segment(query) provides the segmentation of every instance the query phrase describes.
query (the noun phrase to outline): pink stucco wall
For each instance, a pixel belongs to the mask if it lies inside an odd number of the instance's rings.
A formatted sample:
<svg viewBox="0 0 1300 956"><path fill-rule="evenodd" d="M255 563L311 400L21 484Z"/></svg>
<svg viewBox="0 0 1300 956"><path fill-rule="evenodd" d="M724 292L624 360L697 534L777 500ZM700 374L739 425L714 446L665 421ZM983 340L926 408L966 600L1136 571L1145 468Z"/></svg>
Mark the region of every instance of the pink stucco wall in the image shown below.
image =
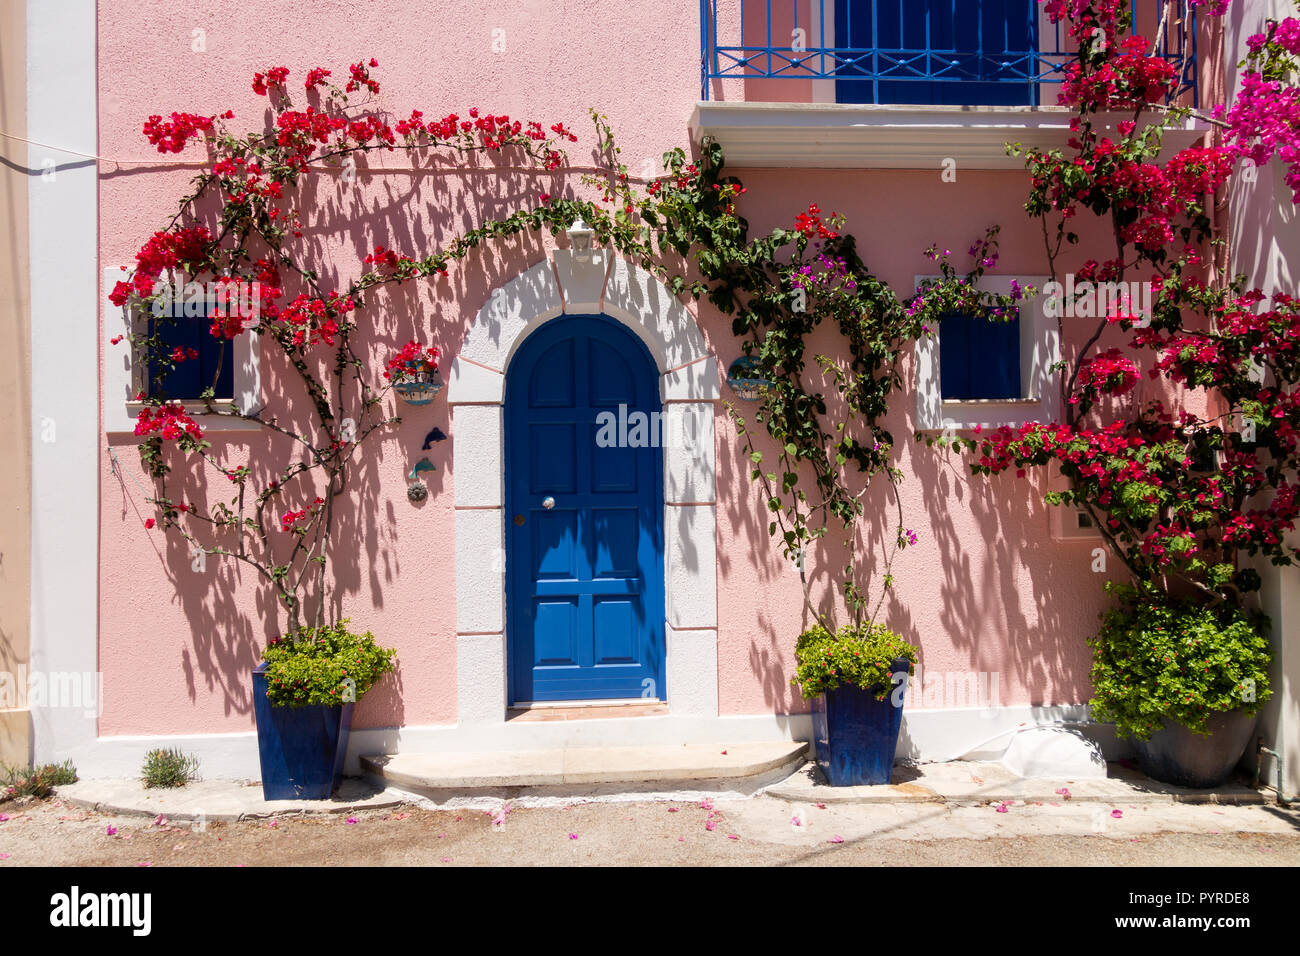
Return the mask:
<svg viewBox="0 0 1300 956"><path fill-rule="evenodd" d="M689 146L687 123L698 92L698 4L684 0L628 4L495 0L474 4L401 4L394 15L362 2L321 5L199 2L176 8L127 0L99 6L100 152L122 164L103 164L100 196L101 267L128 264L142 240L167 220L195 167L153 155L139 130L149 112L235 110L238 123L259 124L266 103L248 88L253 71L285 64L297 89L307 68L322 64L339 72L361 57L377 56L384 100L398 116L417 106L430 116L475 106L586 130L584 110L594 105L609 116L632 172L673 146ZM926 668L1000 672L1001 703L1072 703L1088 698L1086 636L1103 601L1087 545L1053 543L1045 507L1015 479L977 480L912 440L914 400L898 395L889 425L899 441L907 522L921 539L900 558L888 622L920 645ZM100 657L105 677L104 735L245 730L252 726L247 673L276 627L274 609L248 573L209 559L207 573L193 572L183 547L143 528L138 465L131 436L110 436L109 443L130 476L121 481L102 457ZM400 650L400 684L390 680L363 701L357 720L364 726L454 723L456 718L454 530L450 495L456 478L450 440L434 447L429 501L415 508L406 500L404 476L430 426L452 433L446 403L406 412L406 422L370 448L351 494L334 552L335 598L353 620ZM941 185L935 172L750 170L744 211L756 231L787 223L811 200L846 214L868 267L901 290L933 267L921 253L934 240L962 250L991 223L1003 224L1002 273L1046 272L1039 231L1022 213L1027 180L1020 173L962 172L956 184ZM797 574L774 553L727 420L718 406L719 697L722 714L786 713L804 708L788 684L794 639L804 623ZM372 158L355 191L342 189L336 175L319 176L312 185L328 220L307 231L326 268L345 280L377 242L406 252L429 249L478 217L510 208L521 199L574 187L578 178L499 171L417 174L401 153ZM493 288L543 257L548 243L532 237L484 251L437 283L370 305L373 356L418 334L454 356L470 320ZM701 326L722 369L739 353L727 321L702 305ZM265 439L236 433L214 437L217 452L241 456L265 447ZM588 163L589 138L569 151L575 166ZM506 53L492 53L493 29L505 30ZM205 52L191 52L194 30L204 30ZM211 483L194 498L229 494Z"/></svg>

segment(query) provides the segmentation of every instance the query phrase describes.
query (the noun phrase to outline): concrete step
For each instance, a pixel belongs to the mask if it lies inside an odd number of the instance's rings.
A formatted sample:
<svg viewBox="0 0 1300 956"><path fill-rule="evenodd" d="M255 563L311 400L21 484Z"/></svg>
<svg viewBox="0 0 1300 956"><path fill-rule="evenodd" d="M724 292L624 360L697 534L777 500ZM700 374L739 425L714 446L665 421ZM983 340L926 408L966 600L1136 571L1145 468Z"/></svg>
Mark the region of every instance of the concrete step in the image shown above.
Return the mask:
<svg viewBox="0 0 1300 956"><path fill-rule="evenodd" d="M526 792L557 795L607 791L652 792L682 789L752 791L789 775L807 759L808 744L797 741L768 741L727 744L692 744L634 747L570 747L544 750L423 753L362 756L362 770L388 786L432 797L497 795L510 796Z"/></svg>

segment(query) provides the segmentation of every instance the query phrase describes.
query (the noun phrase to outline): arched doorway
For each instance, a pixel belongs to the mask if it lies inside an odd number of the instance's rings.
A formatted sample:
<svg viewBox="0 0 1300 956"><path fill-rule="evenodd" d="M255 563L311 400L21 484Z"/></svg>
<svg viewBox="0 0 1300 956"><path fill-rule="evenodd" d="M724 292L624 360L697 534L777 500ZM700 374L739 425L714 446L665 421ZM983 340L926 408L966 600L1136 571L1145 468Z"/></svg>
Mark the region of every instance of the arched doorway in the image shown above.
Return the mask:
<svg viewBox="0 0 1300 956"><path fill-rule="evenodd" d="M507 659L510 703L665 698L664 508L661 398L657 366L645 344L625 326L603 315L566 316L546 322L520 343L507 371L505 405Z"/></svg>

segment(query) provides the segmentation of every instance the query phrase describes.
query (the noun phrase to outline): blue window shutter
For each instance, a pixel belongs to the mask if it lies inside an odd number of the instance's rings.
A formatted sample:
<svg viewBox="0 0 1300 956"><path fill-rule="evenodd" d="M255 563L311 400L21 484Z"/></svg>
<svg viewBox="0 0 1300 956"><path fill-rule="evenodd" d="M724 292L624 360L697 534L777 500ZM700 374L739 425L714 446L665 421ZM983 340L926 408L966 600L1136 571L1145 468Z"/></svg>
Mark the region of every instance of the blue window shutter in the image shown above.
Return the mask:
<svg viewBox="0 0 1300 956"><path fill-rule="evenodd" d="M971 398L970 354L971 348L971 322L967 316L960 314L950 314L942 318L940 325L940 381L943 399Z"/></svg>
<svg viewBox="0 0 1300 956"><path fill-rule="evenodd" d="M1037 84L1017 81L1035 67L1024 55L1038 50L1037 9L1035 0L835 0L835 46L842 49L895 51L896 57L877 60L879 71L908 75L910 79L842 80L836 82L837 102L907 105L1038 105ZM838 71L843 77L870 75L874 59L866 55L860 66L846 65ZM930 55L931 50L951 52L953 56Z"/></svg>
<svg viewBox="0 0 1300 956"><path fill-rule="evenodd" d="M215 398L228 400L234 396L234 367L233 342L216 340L209 332L210 320L205 317L185 316L183 303L178 303L171 308L172 321L164 317L158 320L157 331L171 347L193 348L199 352L199 359L182 362L164 378L161 387L165 398L184 400L199 398L204 389L212 385L219 359L221 370L215 386ZM154 368L150 367L148 387L153 387Z"/></svg>
<svg viewBox="0 0 1300 956"><path fill-rule="evenodd" d="M943 400L1011 399L1024 397L1021 388L1019 318L1006 322L993 322L963 314L952 314L942 318L940 325L940 382Z"/></svg>

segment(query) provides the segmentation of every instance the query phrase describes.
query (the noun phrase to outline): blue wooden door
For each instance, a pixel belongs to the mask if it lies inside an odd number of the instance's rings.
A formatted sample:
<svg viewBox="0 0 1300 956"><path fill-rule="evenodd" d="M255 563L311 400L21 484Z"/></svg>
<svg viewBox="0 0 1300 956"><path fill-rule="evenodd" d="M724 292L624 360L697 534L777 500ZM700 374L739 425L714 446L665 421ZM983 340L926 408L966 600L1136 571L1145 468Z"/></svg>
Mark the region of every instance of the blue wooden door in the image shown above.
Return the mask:
<svg viewBox="0 0 1300 956"><path fill-rule="evenodd" d="M662 441L651 434L661 411L656 367L647 349L632 333L606 317L562 317L543 326L524 342L510 365L506 394L506 434L508 649L511 702L641 698L664 698L665 645L662 468Z"/></svg>

